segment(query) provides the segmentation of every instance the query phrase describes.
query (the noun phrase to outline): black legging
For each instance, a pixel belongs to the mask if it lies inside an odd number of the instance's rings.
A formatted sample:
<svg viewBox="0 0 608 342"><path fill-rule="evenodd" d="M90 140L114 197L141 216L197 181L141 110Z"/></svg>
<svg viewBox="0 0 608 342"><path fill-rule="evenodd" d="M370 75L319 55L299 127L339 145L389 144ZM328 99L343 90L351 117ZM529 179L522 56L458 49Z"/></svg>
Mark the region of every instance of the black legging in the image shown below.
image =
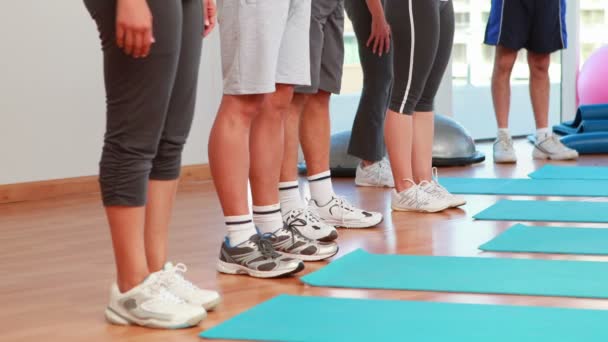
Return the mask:
<svg viewBox="0 0 608 342"><path fill-rule="evenodd" d="M450 58L452 48L454 32L454 15L452 1L428 0L386 0L386 15L392 31L393 53L393 68L394 74L391 100L389 108L395 112L411 115L415 111L433 112L433 101Z"/></svg>
<svg viewBox="0 0 608 342"><path fill-rule="evenodd" d="M194 111L203 32L203 12L201 0L147 0L153 16L153 32L155 40L148 57L137 59L126 55L115 43L116 0L85 0L85 5L98 25L104 58L104 66L107 103L107 125L100 167L100 182L104 204L108 206L141 206L145 204L148 179L173 180L179 178L182 150L191 127Z"/></svg>

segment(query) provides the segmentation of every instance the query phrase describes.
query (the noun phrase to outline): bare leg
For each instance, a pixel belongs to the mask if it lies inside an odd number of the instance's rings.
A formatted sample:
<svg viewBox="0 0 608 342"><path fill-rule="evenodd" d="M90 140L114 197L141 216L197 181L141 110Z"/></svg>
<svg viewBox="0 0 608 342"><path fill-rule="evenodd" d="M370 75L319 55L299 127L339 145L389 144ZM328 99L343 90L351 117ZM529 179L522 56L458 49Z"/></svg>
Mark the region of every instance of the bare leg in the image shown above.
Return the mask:
<svg viewBox="0 0 608 342"><path fill-rule="evenodd" d="M422 181L432 181L432 155L434 135L434 116L433 112L416 112L413 116L413 142L412 159L413 179L416 183L420 183Z"/></svg>
<svg viewBox="0 0 608 342"><path fill-rule="evenodd" d="M284 152L281 170L280 181L283 182L296 181L298 177L297 165L299 148L299 129L301 116L309 97L307 94L294 94L292 101L287 110L285 122L284 139Z"/></svg>
<svg viewBox="0 0 608 342"><path fill-rule="evenodd" d="M250 213L248 203L249 149L250 132L253 120L257 114L261 111L265 95L224 95L210 135L209 146L209 162L214 182L222 207L225 216L247 215Z"/></svg>
<svg viewBox="0 0 608 342"><path fill-rule="evenodd" d="M320 90L317 94L311 95L302 114L299 135L307 167L307 173L309 176L324 172L329 170L330 136L329 102L331 94Z"/></svg>
<svg viewBox="0 0 608 342"><path fill-rule="evenodd" d="M121 292L125 292L141 283L149 273L146 258L146 253L144 241L144 229L145 207L106 206L106 212L111 232L117 270L117 285Z"/></svg>
<svg viewBox="0 0 608 342"><path fill-rule="evenodd" d="M510 79L513 66L517 57L517 51L500 46L496 47L494 66L492 77L492 95L498 128L508 128L508 124L510 101Z"/></svg>
<svg viewBox="0 0 608 342"><path fill-rule="evenodd" d="M413 185L406 180L413 180L412 159L413 127L413 120L412 115L408 115L400 114L389 109L387 112L386 120L384 129L385 141L397 192L402 192Z"/></svg>
<svg viewBox="0 0 608 342"><path fill-rule="evenodd" d="M544 128L548 127L549 98L550 88L549 70L550 62L550 54L539 54L531 52L528 52L528 62L530 70L530 95L537 128Z"/></svg>
<svg viewBox="0 0 608 342"><path fill-rule="evenodd" d="M161 270L167 259L168 231L175 199L178 181L174 180L163 181L159 180L150 180L148 188L147 203L145 214L145 226L144 233L147 264L150 271L155 272Z"/></svg>
<svg viewBox="0 0 608 342"><path fill-rule="evenodd" d="M284 119L293 95L293 86L277 84L276 92L266 98L262 111L253 122L250 140L250 153L252 161L249 174L254 205L263 206L279 203L279 196L278 185L282 169L281 165L283 161L283 142L289 140L284 135ZM297 134L295 138L296 160L297 165Z"/></svg>

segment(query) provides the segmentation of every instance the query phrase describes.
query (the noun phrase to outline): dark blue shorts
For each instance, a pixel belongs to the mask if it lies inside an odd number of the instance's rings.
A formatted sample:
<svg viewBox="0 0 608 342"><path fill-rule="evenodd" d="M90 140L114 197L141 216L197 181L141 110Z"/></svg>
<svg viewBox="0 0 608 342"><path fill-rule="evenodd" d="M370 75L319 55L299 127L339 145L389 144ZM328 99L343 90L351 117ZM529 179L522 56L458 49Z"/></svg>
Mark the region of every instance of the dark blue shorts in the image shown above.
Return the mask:
<svg viewBox="0 0 608 342"><path fill-rule="evenodd" d="M566 8L566 0L492 0L491 10L486 30L484 43L490 45L499 45L516 50L523 48L536 53L550 53L567 47L567 33L565 20Z"/></svg>

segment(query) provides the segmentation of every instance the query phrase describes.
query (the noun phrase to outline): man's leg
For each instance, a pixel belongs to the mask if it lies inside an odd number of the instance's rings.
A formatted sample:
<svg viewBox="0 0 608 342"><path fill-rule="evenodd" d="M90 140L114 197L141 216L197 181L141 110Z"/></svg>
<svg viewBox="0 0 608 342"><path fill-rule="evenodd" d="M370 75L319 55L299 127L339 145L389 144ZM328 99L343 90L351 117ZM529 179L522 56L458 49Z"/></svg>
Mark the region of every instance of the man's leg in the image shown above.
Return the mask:
<svg viewBox="0 0 608 342"><path fill-rule="evenodd" d="M510 79L512 70L517 57L517 51L499 45L496 48L494 66L492 77L492 95L497 123L499 129L508 129L508 122L510 102Z"/></svg>
<svg viewBox="0 0 608 342"><path fill-rule="evenodd" d="M550 62L550 54L542 54L529 51L527 56L530 72L530 95L537 129L544 129L548 128L549 96L550 88L549 70Z"/></svg>

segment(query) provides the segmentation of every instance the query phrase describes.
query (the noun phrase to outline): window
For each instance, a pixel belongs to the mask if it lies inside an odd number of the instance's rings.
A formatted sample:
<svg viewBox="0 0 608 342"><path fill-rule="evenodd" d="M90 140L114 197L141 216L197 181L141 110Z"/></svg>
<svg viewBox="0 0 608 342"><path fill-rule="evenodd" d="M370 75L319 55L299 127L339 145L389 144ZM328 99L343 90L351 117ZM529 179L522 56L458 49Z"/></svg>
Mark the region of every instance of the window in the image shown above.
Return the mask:
<svg viewBox="0 0 608 342"><path fill-rule="evenodd" d="M455 13L455 26L458 27L468 27L470 24L470 13L468 12L462 12L458 13L459 12Z"/></svg>

